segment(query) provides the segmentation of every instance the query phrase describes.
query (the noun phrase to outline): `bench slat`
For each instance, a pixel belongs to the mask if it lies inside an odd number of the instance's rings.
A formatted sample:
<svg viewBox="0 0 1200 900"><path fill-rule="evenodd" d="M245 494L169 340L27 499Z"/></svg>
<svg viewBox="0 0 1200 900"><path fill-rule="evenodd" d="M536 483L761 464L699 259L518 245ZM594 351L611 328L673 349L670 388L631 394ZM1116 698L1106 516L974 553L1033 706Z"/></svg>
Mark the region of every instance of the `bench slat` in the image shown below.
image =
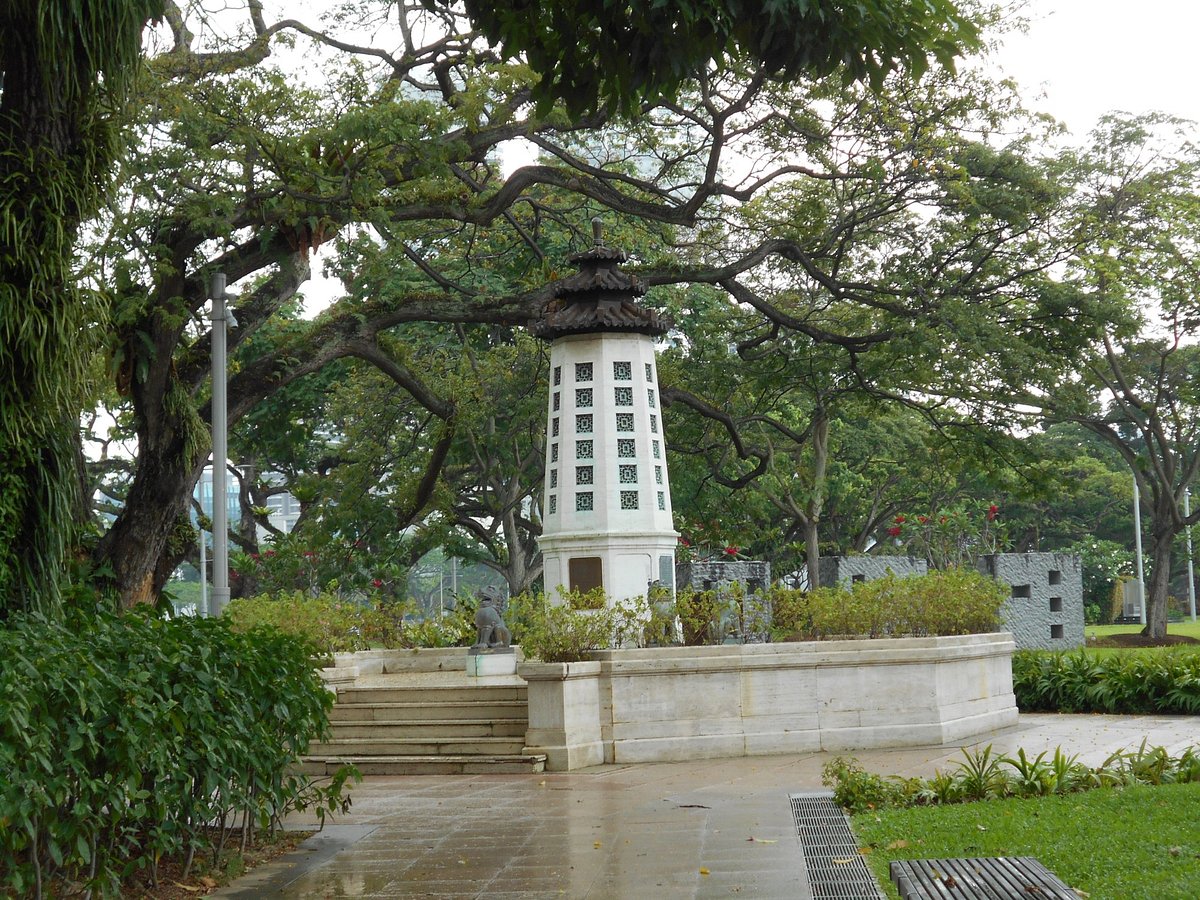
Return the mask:
<svg viewBox="0 0 1200 900"><path fill-rule="evenodd" d="M999 858L971 858L900 860L891 863L890 874L903 900L1044 900L1077 900L1077 895L1063 882L1034 857L1003 857Z"/></svg>

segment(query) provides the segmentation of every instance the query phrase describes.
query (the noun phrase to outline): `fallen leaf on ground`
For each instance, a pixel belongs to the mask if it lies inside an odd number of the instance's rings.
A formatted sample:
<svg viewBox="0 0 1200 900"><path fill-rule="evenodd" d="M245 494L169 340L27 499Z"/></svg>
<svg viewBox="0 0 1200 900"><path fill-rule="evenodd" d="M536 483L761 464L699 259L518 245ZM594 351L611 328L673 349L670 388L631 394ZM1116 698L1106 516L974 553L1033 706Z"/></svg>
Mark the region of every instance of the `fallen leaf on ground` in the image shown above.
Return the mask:
<svg viewBox="0 0 1200 900"><path fill-rule="evenodd" d="M602 842L600 841L595 841L594 844L594 848L598 849L602 847Z"/></svg>
<svg viewBox="0 0 1200 900"><path fill-rule="evenodd" d="M203 876L198 879L203 886L207 888L215 888L217 885L217 880L207 876Z"/></svg>
<svg viewBox="0 0 1200 900"><path fill-rule="evenodd" d="M853 862L853 858L836 858L832 860L834 864L847 864Z"/></svg>
<svg viewBox="0 0 1200 900"><path fill-rule="evenodd" d="M891 850L902 849L908 847L909 843L907 840L899 839L889 843L886 847L886 849Z"/></svg>
<svg viewBox="0 0 1200 900"><path fill-rule="evenodd" d="M766 844L772 844L777 843L777 839L762 839L752 836L747 839L748 842L754 842Z"/></svg>
<svg viewBox="0 0 1200 900"><path fill-rule="evenodd" d="M702 876L707 876L711 873L707 867L700 867L699 872Z"/></svg>
<svg viewBox="0 0 1200 900"><path fill-rule="evenodd" d="M177 882L171 882L176 886L182 889L193 892L199 892L205 889L202 887L184 884Z"/></svg>

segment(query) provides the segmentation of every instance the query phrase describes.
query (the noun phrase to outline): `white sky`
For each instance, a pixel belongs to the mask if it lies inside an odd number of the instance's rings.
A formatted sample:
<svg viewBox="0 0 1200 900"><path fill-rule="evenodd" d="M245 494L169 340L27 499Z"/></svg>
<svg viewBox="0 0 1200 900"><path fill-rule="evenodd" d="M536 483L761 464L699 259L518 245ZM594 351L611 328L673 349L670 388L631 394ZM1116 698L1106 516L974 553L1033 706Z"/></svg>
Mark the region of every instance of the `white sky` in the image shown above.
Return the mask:
<svg viewBox="0 0 1200 900"><path fill-rule="evenodd" d="M1067 125L1076 141L1082 141L1101 114L1115 109L1135 113L1157 110L1200 121L1200 91L1197 86L1200 57L1200 0L1028 0L1025 12L1031 23L1027 35L1009 35L996 60L1020 85L1028 106L1050 113Z"/></svg>

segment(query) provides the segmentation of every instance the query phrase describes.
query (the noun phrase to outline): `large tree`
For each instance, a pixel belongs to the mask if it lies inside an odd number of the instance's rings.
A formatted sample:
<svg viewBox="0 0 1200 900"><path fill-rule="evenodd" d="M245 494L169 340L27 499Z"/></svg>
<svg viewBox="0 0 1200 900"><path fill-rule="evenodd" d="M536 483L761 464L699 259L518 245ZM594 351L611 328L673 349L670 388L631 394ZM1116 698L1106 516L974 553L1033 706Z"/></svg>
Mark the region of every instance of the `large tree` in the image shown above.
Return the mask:
<svg viewBox="0 0 1200 900"><path fill-rule="evenodd" d="M1200 509L1185 518L1182 498L1200 470L1200 353L1190 339L1200 318L1200 296L1195 265L1200 229L1200 167L1191 124L1157 114L1134 117L1113 114L1102 120L1072 173L1078 189L1074 215L1063 226L1074 252L1063 288L1080 310L1090 310L1091 351L1079 366L1067 368L1057 377L1049 370L1008 392L1010 405L1055 422L1075 423L1111 446L1137 479L1150 535L1151 574L1147 599L1147 635L1165 637L1172 550L1182 531L1200 520Z"/></svg>
<svg viewBox="0 0 1200 900"><path fill-rule="evenodd" d="M143 256L161 264L153 277L144 269L109 273L122 298L121 384L136 397L140 460L128 500L135 509L159 504L164 514L137 522L124 515L100 549L127 600L146 599L162 579L161 552L184 503L181 491L164 486L191 476L204 439L198 422L187 412L190 375L165 372L186 330L178 325L197 309L204 253L239 278L269 268L268 284L257 287L258 312L292 293L305 276L307 252L361 213L363 194L427 185L426 165L458 166L462 189L405 199L410 211L423 206L450 220L484 223L502 214L528 178L485 202L469 200L485 190L473 170L501 137L525 130L512 114L521 106L523 86L501 102L470 109L461 67L485 59L451 11L418 23L413 5L398 5L405 45L397 52L352 44L288 19L268 24L261 0L247 0L247 38L201 45L190 13L170 2L95 0L66 7L34 2L10 3L0 15L6 40L0 50L0 206L8 248L0 270L5 420L0 445L8 464L0 523L0 588L6 611L51 596L70 530L80 457L70 431L84 377L76 334L96 334L105 317L73 288L70 267L78 224L95 210L115 150L109 120L138 64L142 26L165 7L174 45L157 60L157 73L176 89L146 96L145 125L178 153L199 150L216 169L177 184L190 198L241 171L245 178L243 201L223 210L185 202L141 234ZM603 88L581 93L554 71L578 44L555 44L529 31L524 4L483 5L472 10L511 51L524 51L545 80L532 80L544 99L568 95L575 106L632 106L635 99L674 89L712 58L744 51L773 71L793 75L832 67L845 58L849 75L878 75L899 62L921 68L927 51L945 59L974 38L972 29L950 4L875 3L816 16L782 16L756 38L744 21L757 6L694 5L665 28L644 29L654 4L627 10L650 76L602 75ZM283 94L284 78L265 86L258 109L238 109L240 81L271 54L274 40L296 34L379 62L388 73L375 98L433 96L459 113L456 119L419 102L375 120L351 100L335 125L328 109L312 119ZM288 115L307 141L291 141L283 131L261 130L265 140L246 140L246 130L270 117L272 87L280 115ZM553 24L593 37L623 21L594 23L584 8L563 6ZM177 114L206 103L212 115L206 123ZM256 254L246 247L247 230L255 230ZM206 36L214 35L214 22L202 21ZM427 45L412 36L438 33ZM179 167L164 166L162 174L181 174Z"/></svg>
<svg viewBox="0 0 1200 900"><path fill-rule="evenodd" d="M53 606L63 559L79 509L82 468L75 433L89 357L85 345L96 333L87 326L102 315L97 297L77 289L71 269L80 224L100 207L118 144L114 124L139 64L141 31L148 19L162 10L162 0L87 0L64 7L30 0L12 0L0 12L0 194L0 417L0 616L15 609Z"/></svg>

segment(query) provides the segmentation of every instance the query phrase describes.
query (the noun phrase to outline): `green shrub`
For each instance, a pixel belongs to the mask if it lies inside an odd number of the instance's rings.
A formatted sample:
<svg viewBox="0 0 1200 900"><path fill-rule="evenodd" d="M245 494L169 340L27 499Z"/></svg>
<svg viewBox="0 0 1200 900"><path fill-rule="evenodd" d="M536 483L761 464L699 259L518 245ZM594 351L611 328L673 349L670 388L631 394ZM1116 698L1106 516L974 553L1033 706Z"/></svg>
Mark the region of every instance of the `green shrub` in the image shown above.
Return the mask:
<svg viewBox="0 0 1200 900"><path fill-rule="evenodd" d="M37 894L53 891L52 885L76 882L101 895L118 894L122 882L137 870L149 868L153 878L163 855L207 853L218 855L235 830L247 837L257 828L273 829L288 811L315 803L321 811L345 806L341 794L346 771L326 787L313 786L293 768L310 741L327 735L330 698L310 664L313 647L271 628L235 632L226 620L190 619L163 620L138 611L119 616L95 610L71 613L62 623L17 615L0 634L0 893Z"/></svg>
<svg viewBox="0 0 1200 900"><path fill-rule="evenodd" d="M398 649L467 646L475 640L474 605L460 602L459 607L439 618L421 618L416 615L417 607L410 603L358 603L327 594L312 596L299 591L233 600L225 611L236 630L244 631L254 627L269 625L307 641L318 648L322 656L372 648Z"/></svg>
<svg viewBox="0 0 1200 900"><path fill-rule="evenodd" d="M1019 651L1013 657L1013 681L1017 704L1024 711L1145 714L1160 713L1193 715L1200 712L1200 655L1174 649L1098 656L1081 649L1073 652Z"/></svg>
<svg viewBox="0 0 1200 900"><path fill-rule="evenodd" d="M838 757L823 766L822 782L833 790L835 802L852 812L895 806L933 805L1068 793L1112 786L1195 782L1200 779L1200 748L1189 747L1178 757L1172 757L1164 747L1148 747L1145 740L1138 749L1114 753L1100 766L1091 768L1057 748L1051 758L1044 752L1031 760L1022 748L1013 756L998 756L988 747L962 751L963 758L952 771L938 771L929 779L882 776L865 771L855 759Z"/></svg>
<svg viewBox="0 0 1200 900"><path fill-rule="evenodd" d="M369 611L366 606L327 594L311 596L301 590L248 598L239 598L230 602L224 613L236 631L245 631L266 625L303 640L319 649L322 655L368 649L367 624Z"/></svg>
<svg viewBox="0 0 1200 900"><path fill-rule="evenodd" d="M862 636L872 638L895 636L957 635L995 631L999 626L999 611L1006 598L1005 590L994 580L971 570L947 569L921 576L897 577L891 574L874 581L814 590L808 593L803 602L785 595L782 606L788 616L783 625L804 639L818 639L839 636Z"/></svg>
<svg viewBox="0 0 1200 900"><path fill-rule="evenodd" d="M809 605L809 594L803 590L786 588L781 585L773 585L769 592L772 614L771 637L777 641L798 641L811 639L813 634L812 615Z"/></svg>
<svg viewBox="0 0 1200 900"><path fill-rule="evenodd" d="M725 638L725 622L738 612L734 599L713 590L698 591L690 587L680 587L676 595L676 608L682 627L683 643L688 646L696 646L718 644Z"/></svg>
<svg viewBox="0 0 1200 900"><path fill-rule="evenodd" d="M564 604L551 604L544 594L523 594L510 598L505 618L513 633L513 643L520 645L526 658L550 662L571 662L586 659L588 652L620 646L640 632L642 625L638 604L597 609L575 606L576 602L588 602L573 592L564 592Z"/></svg>

